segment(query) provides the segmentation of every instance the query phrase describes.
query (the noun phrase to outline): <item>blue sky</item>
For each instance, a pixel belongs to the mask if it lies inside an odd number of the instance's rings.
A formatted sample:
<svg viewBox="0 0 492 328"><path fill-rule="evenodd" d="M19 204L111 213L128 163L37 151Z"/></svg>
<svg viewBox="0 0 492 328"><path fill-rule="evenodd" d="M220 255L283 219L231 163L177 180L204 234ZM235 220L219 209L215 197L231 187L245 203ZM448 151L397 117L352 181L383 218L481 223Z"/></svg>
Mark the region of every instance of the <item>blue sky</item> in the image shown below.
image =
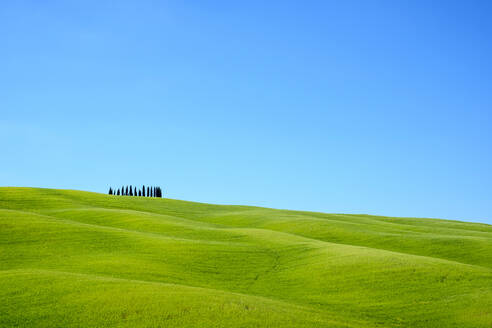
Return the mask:
<svg viewBox="0 0 492 328"><path fill-rule="evenodd" d="M0 185L80 189L103 192L110 186L152 184L163 186L166 197L214 203L241 204L314 211L445 218L492 223L492 3L488 1L79 1L1 1L0 6L0 131L1 142Z"/></svg>

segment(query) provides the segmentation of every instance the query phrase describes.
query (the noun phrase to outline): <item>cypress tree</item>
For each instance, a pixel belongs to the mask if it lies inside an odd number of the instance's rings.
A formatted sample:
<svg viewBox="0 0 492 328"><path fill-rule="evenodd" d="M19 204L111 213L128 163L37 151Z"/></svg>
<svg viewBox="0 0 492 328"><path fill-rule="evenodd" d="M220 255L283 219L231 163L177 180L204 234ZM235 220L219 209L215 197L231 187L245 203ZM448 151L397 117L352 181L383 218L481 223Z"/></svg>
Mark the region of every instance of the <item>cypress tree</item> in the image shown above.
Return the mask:
<svg viewBox="0 0 492 328"><path fill-rule="evenodd" d="M124 188L122 185L121 191L121 195L124 196Z"/></svg>
<svg viewBox="0 0 492 328"><path fill-rule="evenodd" d="M145 197L145 185L143 185L142 188L142 196Z"/></svg>
<svg viewBox="0 0 492 328"><path fill-rule="evenodd" d="M147 187L147 197L150 197L150 187Z"/></svg>
<svg viewBox="0 0 492 328"><path fill-rule="evenodd" d="M126 186L125 195L126 196L127 196L129 192L128 191L128 186Z"/></svg>
<svg viewBox="0 0 492 328"><path fill-rule="evenodd" d="M120 189L117 190L117 194L119 197L120 193Z"/></svg>
<svg viewBox="0 0 492 328"><path fill-rule="evenodd" d="M137 190L135 186L134 189L134 196L137 196Z"/></svg>
<svg viewBox="0 0 492 328"><path fill-rule="evenodd" d="M113 191L111 187L110 186L108 194L111 195L113 194Z"/></svg>
<svg viewBox="0 0 492 328"><path fill-rule="evenodd" d="M133 196L133 189L131 185L130 184L129 191L129 195L132 196Z"/></svg>
<svg viewBox="0 0 492 328"><path fill-rule="evenodd" d="M141 190L138 191L138 196L141 196Z"/></svg>

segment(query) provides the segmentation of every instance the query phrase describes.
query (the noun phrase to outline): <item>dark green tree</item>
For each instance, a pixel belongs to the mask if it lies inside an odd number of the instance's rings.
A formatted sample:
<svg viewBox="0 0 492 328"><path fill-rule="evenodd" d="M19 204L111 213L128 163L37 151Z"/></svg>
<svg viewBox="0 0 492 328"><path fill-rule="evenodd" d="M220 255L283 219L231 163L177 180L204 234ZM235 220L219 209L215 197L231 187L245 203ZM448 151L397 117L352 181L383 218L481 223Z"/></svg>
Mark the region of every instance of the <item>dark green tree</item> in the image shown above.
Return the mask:
<svg viewBox="0 0 492 328"><path fill-rule="evenodd" d="M113 191L111 187L110 186L108 194L111 195L113 195Z"/></svg>
<svg viewBox="0 0 492 328"><path fill-rule="evenodd" d="M117 194L119 197L120 193L120 189L117 190Z"/></svg>
<svg viewBox="0 0 492 328"><path fill-rule="evenodd" d="M143 185L142 188L142 196L145 197L145 185Z"/></svg>

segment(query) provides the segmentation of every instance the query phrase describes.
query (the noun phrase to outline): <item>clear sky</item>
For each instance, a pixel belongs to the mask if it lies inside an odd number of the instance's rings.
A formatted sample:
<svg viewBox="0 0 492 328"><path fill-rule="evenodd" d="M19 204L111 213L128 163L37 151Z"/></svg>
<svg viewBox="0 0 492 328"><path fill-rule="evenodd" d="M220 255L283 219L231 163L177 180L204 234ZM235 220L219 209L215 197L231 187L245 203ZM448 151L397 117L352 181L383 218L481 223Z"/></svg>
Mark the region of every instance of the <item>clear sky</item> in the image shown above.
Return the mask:
<svg viewBox="0 0 492 328"><path fill-rule="evenodd" d="M153 184L162 186L166 197L223 204L240 204L341 213L363 213L398 216L435 217L492 223L492 1L188 1L8 0L0 2L0 185L63 188L106 192L109 186Z"/></svg>

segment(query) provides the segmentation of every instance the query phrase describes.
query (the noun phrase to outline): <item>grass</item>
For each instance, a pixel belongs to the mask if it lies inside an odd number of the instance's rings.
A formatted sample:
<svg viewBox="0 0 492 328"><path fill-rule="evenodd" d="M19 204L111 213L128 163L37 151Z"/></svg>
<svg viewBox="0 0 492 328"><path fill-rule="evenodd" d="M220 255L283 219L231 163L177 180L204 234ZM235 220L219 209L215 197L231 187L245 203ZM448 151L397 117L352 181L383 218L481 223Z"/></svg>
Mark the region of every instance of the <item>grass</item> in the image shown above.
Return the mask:
<svg viewBox="0 0 492 328"><path fill-rule="evenodd" d="M380 327L492 327L492 225L443 220L315 213L240 206L222 206L165 199L112 196L81 191L7 187L0 190L0 327Z"/></svg>

